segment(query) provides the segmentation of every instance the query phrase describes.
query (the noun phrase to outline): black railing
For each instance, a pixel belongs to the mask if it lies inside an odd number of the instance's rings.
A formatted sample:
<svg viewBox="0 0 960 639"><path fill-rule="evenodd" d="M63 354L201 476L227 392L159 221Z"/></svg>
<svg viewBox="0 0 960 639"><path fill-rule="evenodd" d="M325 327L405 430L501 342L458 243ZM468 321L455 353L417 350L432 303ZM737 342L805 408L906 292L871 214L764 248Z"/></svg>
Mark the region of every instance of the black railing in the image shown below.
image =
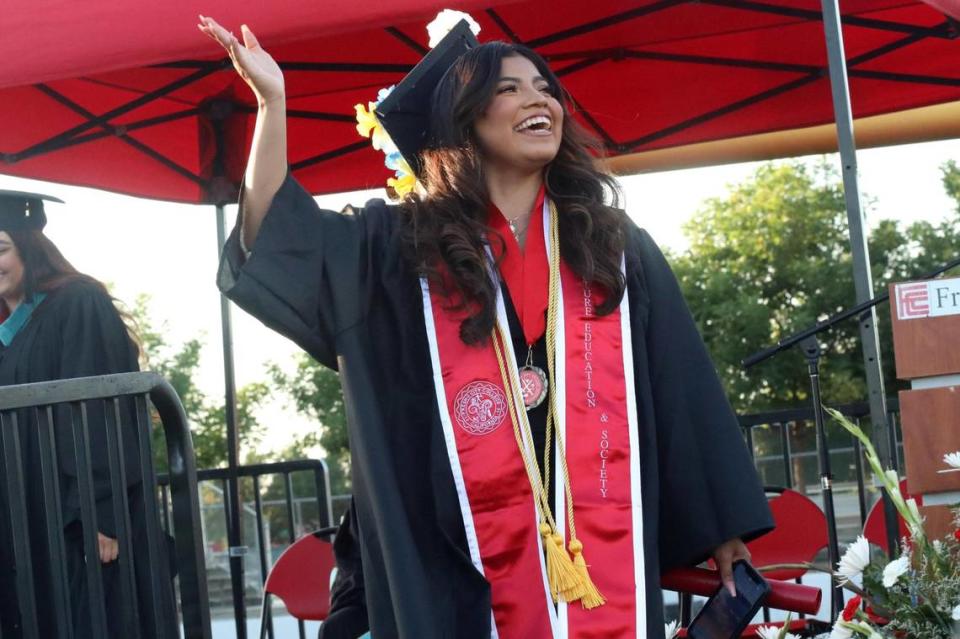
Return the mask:
<svg viewBox="0 0 960 639"><path fill-rule="evenodd" d="M0 444L6 500L0 500L0 518L7 521L13 565L0 566L0 578L14 576L8 592L3 592L6 613L19 615L19 633L26 639L73 638L73 613L84 608L89 611L89 625L95 637L109 636L100 560L83 561L89 598L74 610L68 580L65 523L81 534L79 557L98 557L97 493L111 495L108 513L114 517L119 550L117 565L120 582L116 594L131 613L123 636L142 637L140 619L147 619L150 636L177 637L173 584L168 575L151 446L151 403L163 429L170 475L170 518L174 535L174 559L178 576L183 629L185 639L210 639L211 631L200 532L200 518L192 442L183 408L171 385L155 373L128 373L0 388ZM137 597L138 574L150 583L147 597ZM64 513L74 513L79 506L79 521L64 522ZM134 566L138 552L145 553L145 567Z"/></svg>
<svg viewBox="0 0 960 639"><path fill-rule="evenodd" d="M233 611L239 605L246 611L248 602L246 595L239 603L233 593L248 593L251 585L256 586L255 599L262 602L262 589L276 554L280 553L303 533L330 526L333 522L328 472L325 462L313 459L241 466L236 469L240 494L241 524L246 523L244 515L252 516L255 522L254 539L246 539L257 551L257 569L244 571L248 574L258 574L253 584L232 584L229 608ZM223 534L217 535L221 540L226 539L226 530L230 520L228 493L232 474L228 468L198 470L197 477L199 482L213 486L221 497L220 504L206 504L204 508L223 509L215 517L203 519L209 528L214 520L221 520ZM312 495L295 495L294 476L300 473L312 473ZM279 506L283 512L273 519L284 527L279 540L271 534L266 509L271 506ZM205 539L207 571L216 570L216 552L212 548L216 543ZM263 617L266 621L268 637L275 639L272 611L268 609ZM226 549L229 556L248 556L249 546ZM162 502L167 503L166 475L159 478ZM297 620L300 639L306 638L304 623ZM304 505L316 510L314 516L303 514ZM273 493L272 499L264 499L265 489L268 497ZM232 572L231 579L236 579L236 573Z"/></svg>
<svg viewBox="0 0 960 639"><path fill-rule="evenodd" d="M812 429L813 418L812 409L804 407L743 415L739 417L750 452L764 483L794 489L812 496L818 496L820 491L815 444ZM831 458L835 460L833 467L835 496L844 502L838 510L838 530L841 540L853 538L852 532L861 530L873 501L879 497L879 490L870 488L861 443L840 428L828 425L828 436ZM894 463L897 469L902 468L902 439L899 427L899 404L897 398L888 398L887 403L889 420L896 442ZM856 423L869 419L869 405L865 403L852 403L833 407ZM795 441L801 432L808 432L806 450L798 450ZM808 483L796 471L805 468L807 476L818 481ZM856 503L849 503L853 489ZM843 491L845 485L851 490Z"/></svg>

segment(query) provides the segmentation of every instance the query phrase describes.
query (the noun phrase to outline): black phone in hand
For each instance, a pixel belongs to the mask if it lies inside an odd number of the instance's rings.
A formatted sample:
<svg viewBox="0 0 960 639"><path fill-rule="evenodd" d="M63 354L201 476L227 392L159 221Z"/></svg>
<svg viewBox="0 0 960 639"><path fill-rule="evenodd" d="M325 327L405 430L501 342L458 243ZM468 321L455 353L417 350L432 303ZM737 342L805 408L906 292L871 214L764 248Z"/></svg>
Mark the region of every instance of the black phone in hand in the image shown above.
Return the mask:
<svg viewBox="0 0 960 639"><path fill-rule="evenodd" d="M733 563L733 575L737 594L733 597L722 582L719 589L703 606L688 628L687 636L693 639L737 639L759 610L770 590L770 586L762 576L745 561L741 560Z"/></svg>

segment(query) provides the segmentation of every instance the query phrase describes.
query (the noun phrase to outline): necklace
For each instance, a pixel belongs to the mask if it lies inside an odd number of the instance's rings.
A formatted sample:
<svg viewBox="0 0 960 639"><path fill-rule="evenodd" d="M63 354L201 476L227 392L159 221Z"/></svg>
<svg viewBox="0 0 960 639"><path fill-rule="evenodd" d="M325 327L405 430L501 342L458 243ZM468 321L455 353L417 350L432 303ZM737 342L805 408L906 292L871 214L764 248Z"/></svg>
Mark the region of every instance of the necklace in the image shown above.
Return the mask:
<svg viewBox="0 0 960 639"><path fill-rule="evenodd" d="M520 216L517 218L507 220L510 230L518 244L520 243L520 239L526 231L530 222L530 215L525 216ZM522 227L519 221L523 218Z"/></svg>

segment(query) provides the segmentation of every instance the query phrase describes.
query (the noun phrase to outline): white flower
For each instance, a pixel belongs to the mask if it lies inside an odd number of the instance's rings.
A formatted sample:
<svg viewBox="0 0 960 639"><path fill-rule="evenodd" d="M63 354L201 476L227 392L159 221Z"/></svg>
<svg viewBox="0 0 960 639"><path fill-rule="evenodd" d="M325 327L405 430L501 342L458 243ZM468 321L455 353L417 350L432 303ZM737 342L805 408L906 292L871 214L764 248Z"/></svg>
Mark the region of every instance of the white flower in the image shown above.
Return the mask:
<svg viewBox="0 0 960 639"><path fill-rule="evenodd" d="M679 631L679 622L676 620L672 621L672 622L665 624L665 635L666 639L673 639Z"/></svg>
<svg viewBox="0 0 960 639"><path fill-rule="evenodd" d="M756 635L762 639L779 639L779 635L780 629L774 626L761 626L756 629Z"/></svg>
<svg viewBox="0 0 960 639"><path fill-rule="evenodd" d="M910 556L905 554L897 559L890 562L883 570L883 585L886 589L892 587L898 580L898 579L910 569Z"/></svg>
<svg viewBox="0 0 960 639"><path fill-rule="evenodd" d="M853 632L846 623L842 621L842 617L839 616L833 627L829 636L829 639L849 639L853 637Z"/></svg>
<svg viewBox="0 0 960 639"><path fill-rule="evenodd" d="M474 35L478 35L480 31L480 25L468 14L463 12L446 9L439 12L435 19L427 25L427 29L429 37L429 47L433 48L462 20L467 20Z"/></svg>
<svg viewBox="0 0 960 639"><path fill-rule="evenodd" d="M945 454L943 458L944 463L954 468L960 469L960 451L956 451L956 452Z"/></svg>
<svg viewBox="0 0 960 639"><path fill-rule="evenodd" d="M799 635L787 632L785 627L767 626L761 626L756 629L756 635L762 639L800 639Z"/></svg>
<svg viewBox="0 0 960 639"><path fill-rule="evenodd" d="M932 545L933 549L936 554L941 555L944 553L944 546L941 540L933 540Z"/></svg>
<svg viewBox="0 0 960 639"><path fill-rule="evenodd" d="M869 553L869 543L866 538L861 535L847 549L844 555L837 566L837 570L847 581L859 576L870 562Z"/></svg>
<svg viewBox="0 0 960 639"><path fill-rule="evenodd" d="M951 616L953 620L960 620L960 605L957 605L952 611Z"/></svg>

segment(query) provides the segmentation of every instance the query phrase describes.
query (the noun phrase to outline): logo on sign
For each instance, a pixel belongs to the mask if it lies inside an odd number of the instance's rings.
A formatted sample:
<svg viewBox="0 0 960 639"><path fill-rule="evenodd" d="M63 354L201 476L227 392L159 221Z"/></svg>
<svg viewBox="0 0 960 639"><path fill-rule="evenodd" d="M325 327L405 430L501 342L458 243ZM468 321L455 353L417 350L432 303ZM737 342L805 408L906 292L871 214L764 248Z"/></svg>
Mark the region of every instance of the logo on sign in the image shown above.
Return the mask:
<svg viewBox="0 0 960 639"><path fill-rule="evenodd" d="M898 317L901 320L927 317L930 311L929 298L929 292L927 282L913 284L904 284L896 286L896 298Z"/></svg>
<svg viewBox="0 0 960 639"><path fill-rule="evenodd" d="M454 401L454 412L457 423L467 432L472 435L485 435L493 432L501 425L506 415L506 397L503 389L489 382L483 381L474 381L464 386L457 394Z"/></svg>
<svg viewBox="0 0 960 639"><path fill-rule="evenodd" d="M930 280L917 283L899 284L895 287L896 297L897 315L900 320L923 318L933 318L954 315L960 315L960 278Z"/></svg>

